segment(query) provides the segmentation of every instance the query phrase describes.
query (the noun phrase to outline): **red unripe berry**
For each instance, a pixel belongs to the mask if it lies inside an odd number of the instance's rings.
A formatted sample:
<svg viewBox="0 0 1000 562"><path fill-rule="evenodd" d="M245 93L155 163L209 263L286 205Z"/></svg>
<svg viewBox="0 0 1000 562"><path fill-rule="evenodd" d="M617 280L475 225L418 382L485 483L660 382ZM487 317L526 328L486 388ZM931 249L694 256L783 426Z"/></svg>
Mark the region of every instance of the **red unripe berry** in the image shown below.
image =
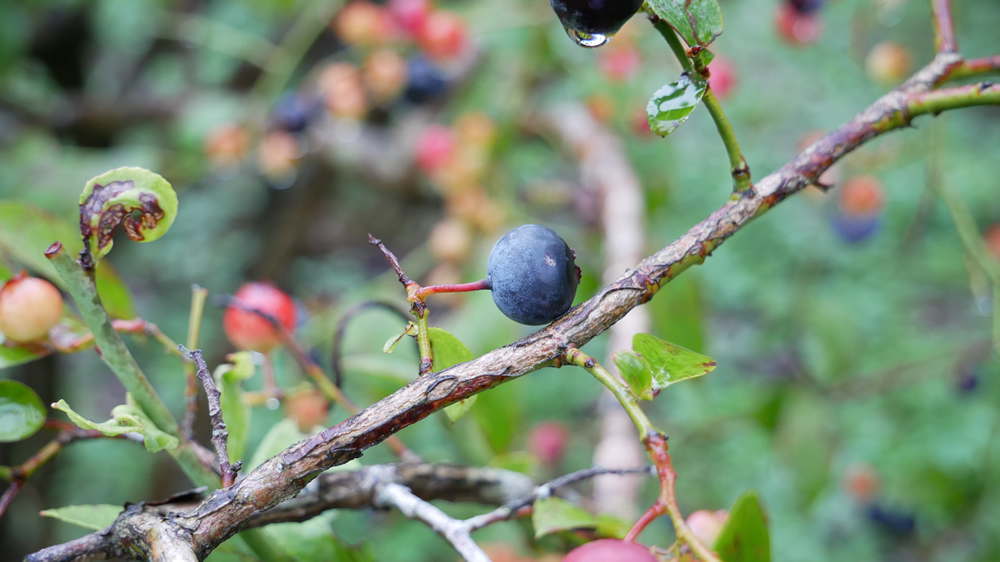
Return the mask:
<svg viewBox="0 0 1000 562"><path fill-rule="evenodd" d="M862 463L858 463L849 467L844 474L843 485L849 495L856 501L860 503L867 503L873 500L878 492L880 484L878 474L872 466Z"/></svg>
<svg viewBox="0 0 1000 562"><path fill-rule="evenodd" d="M727 514L726 510L711 511L705 510L701 510L693 512L689 515L686 521L687 525L702 543L710 547L713 545L724 525Z"/></svg>
<svg viewBox="0 0 1000 562"><path fill-rule="evenodd" d="M893 85L904 79L909 73L911 62L911 58L908 50L899 44L887 41L875 45L869 53L866 59L866 71L868 75L874 82L884 85Z"/></svg>
<svg viewBox="0 0 1000 562"><path fill-rule="evenodd" d="M818 13L802 14L789 2L781 2L776 10L775 23L779 36L789 43L796 45L805 45L815 41L821 36L822 28Z"/></svg>
<svg viewBox="0 0 1000 562"><path fill-rule="evenodd" d="M326 425L330 404L320 391L314 389L295 393L285 397L284 405L287 416L296 422L303 433L308 433L318 425L322 426Z"/></svg>
<svg viewBox="0 0 1000 562"><path fill-rule="evenodd" d="M553 467L559 464L563 457L570 438L570 432L564 425L558 422L551 421L539 424L532 429L528 437L528 449L539 458L543 465Z"/></svg>
<svg viewBox="0 0 1000 562"><path fill-rule="evenodd" d="M718 99L723 99L729 96L735 88L738 82L735 67L727 58L717 55L712 61L709 66L710 73L709 82L710 87Z"/></svg>
<svg viewBox="0 0 1000 562"><path fill-rule="evenodd" d="M563 562L659 562L646 546L632 542L616 539L601 539L583 545L571 551L563 558Z"/></svg>
<svg viewBox="0 0 1000 562"><path fill-rule="evenodd" d="M416 149L415 159L419 168L425 172L430 173L439 169L451 159L455 151L455 141L453 133L449 127L442 125L430 125L420 135Z"/></svg>
<svg viewBox="0 0 1000 562"><path fill-rule="evenodd" d="M59 322L63 311L63 302L61 294L55 286L43 279L19 275L10 280L0 288L0 331L10 341L23 343L46 339L50 329Z"/></svg>
<svg viewBox="0 0 1000 562"><path fill-rule="evenodd" d="M429 15L416 35L420 47L429 58L439 60L449 60L455 58L465 50L468 40L465 21L459 16L451 12L443 11L436 11Z"/></svg>
<svg viewBox="0 0 1000 562"><path fill-rule="evenodd" d="M298 315L296 304L290 296L268 283L252 282L242 286L233 297L243 309L231 305L226 311L223 322L226 335L236 348L247 350L252 350L264 353L268 352L281 344L281 336L278 330L266 319L248 309L259 311L277 320L285 329L292 330L296 327Z"/></svg>
<svg viewBox="0 0 1000 562"><path fill-rule="evenodd" d="M403 30L413 35L417 35L423 27L432 8L430 0L390 0L388 7L389 12L393 17L397 25Z"/></svg>
<svg viewBox="0 0 1000 562"><path fill-rule="evenodd" d="M839 193L839 204L845 214L855 216L875 214L881 210L884 202L883 190L881 182L873 176L856 176L845 181Z"/></svg>
<svg viewBox="0 0 1000 562"><path fill-rule="evenodd" d="M995 258L1000 259L1000 223L996 223L987 228L986 232L984 234L984 240L992 254Z"/></svg>

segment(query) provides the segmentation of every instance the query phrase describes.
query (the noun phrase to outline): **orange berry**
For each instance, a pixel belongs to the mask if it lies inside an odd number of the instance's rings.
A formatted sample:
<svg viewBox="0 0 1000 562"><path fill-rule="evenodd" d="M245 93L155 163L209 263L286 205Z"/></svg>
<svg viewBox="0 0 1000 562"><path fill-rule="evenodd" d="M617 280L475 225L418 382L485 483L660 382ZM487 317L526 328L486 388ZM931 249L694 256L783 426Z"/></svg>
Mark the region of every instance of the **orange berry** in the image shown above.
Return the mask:
<svg viewBox="0 0 1000 562"><path fill-rule="evenodd" d="M296 165L296 161L300 156L301 150L297 139L290 133L276 131L267 134L262 140L257 150L257 158L258 166L263 173L270 175L283 175L293 170Z"/></svg>
<svg viewBox="0 0 1000 562"><path fill-rule="evenodd" d="M363 67L363 77L366 88L378 102L385 102L396 98L406 85L408 71L406 62L400 54L390 49L383 49L374 52L366 58Z"/></svg>
<svg viewBox="0 0 1000 562"><path fill-rule="evenodd" d="M868 76L875 82L884 85L893 85L903 80L909 73L911 62L911 56L906 48L896 43L886 41L879 43L873 47L866 58L865 65Z"/></svg>
<svg viewBox="0 0 1000 562"><path fill-rule="evenodd" d="M857 463L849 467L845 472L843 479L843 485L849 495L854 499L860 503L866 503L874 499L878 492L879 486L879 478L878 474L874 468L867 464Z"/></svg>
<svg viewBox="0 0 1000 562"><path fill-rule="evenodd" d="M50 330L60 321L63 310L63 299L57 288L46 280L21 274L7 281L0 290L0 330L7 339L13 342L24 343L46 339Z"/></svg>
<svg viewBox="0 0 1000 562"><path fill-rule="evenodd" d="M845 181L840 191L839 200L840 206L844 213L856 216L876 213L881 210L884 200L882 184L878 179L872 176L856 176Z"/></svg>
<svg viewBox="0 0 1000 562"><path fill-rule="evenodd" d="M695 535L706 545L710 547L715 541L722 529L724 525L727 514L726 510L711 511L705 510L701 510L693 512L689 515L686 521L688 526Z"/></svg>
<svg viewBox="0 0 1000 562"><path fill-rule="evenodd" d="M213 164L220 167L229 167L237 165L246 155L249 150L251 141L249 133L243 125L232 123L224 123L211 129L205 139L204 148L206 155Z"/></svg>
<svg viewBox="0 0 1000 562"><path fill-rule="evenodd" d="M447 262L460 262L467 258L472 249L472 237L466 224L453 218L446 218L437 223L432 229L428 238L428 242L432 253L437 260Z"/></svg>

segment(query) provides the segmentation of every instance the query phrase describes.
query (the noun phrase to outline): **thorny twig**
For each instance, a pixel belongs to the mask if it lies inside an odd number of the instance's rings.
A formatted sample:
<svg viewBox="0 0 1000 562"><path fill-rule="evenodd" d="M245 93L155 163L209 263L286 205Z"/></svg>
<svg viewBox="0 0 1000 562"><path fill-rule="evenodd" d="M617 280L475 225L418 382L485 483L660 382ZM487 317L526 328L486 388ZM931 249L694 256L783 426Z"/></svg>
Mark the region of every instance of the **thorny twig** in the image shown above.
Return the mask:
<svg viewBox="0 0 1000 562"><path fill-rule="evenodd" d="M201 350L188 350L184 345L179 345L178 349L196 364L197 370L197 375L204 385L208 401L208 410L212 427L212 443L216 450L223 479L223 489L232 486L242 465L242 461L238 461L231 466L227 448L228 432L223 418L220 399L221 395L203 358Z"/></svg>

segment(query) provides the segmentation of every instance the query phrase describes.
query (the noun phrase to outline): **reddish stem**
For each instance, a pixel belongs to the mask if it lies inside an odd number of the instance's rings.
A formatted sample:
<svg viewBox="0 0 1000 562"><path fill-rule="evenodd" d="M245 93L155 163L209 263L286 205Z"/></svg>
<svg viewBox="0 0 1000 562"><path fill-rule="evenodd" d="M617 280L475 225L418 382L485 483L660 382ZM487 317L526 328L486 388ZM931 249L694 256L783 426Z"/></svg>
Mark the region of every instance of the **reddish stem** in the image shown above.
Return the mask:
<svg viewBox="0 0 1000 562"><path fill-rule="evenodd" d="M666 513L666 507L659 498L632 526L624 538L625 541L631 542L635 542L643 530L655 519Z"/></svg>
<svg viewBox="0 0 1000 562"><path fill-rule="evenodd" d="M423 300L429 295L443 293L450 293L469 292L483 290L492 290L492 284L490 278L486 278L475 282L459 284L452 284L425 286L418 289L412 293L412 298Z"/></svg>
<svg viewBox="0 0 1000 562"><path fill-rule="evenodd" d="M950 0L931 0L935 33L935 41L937 53L956 53L958 50L954 32L954 26L951 11Z"/></svg>

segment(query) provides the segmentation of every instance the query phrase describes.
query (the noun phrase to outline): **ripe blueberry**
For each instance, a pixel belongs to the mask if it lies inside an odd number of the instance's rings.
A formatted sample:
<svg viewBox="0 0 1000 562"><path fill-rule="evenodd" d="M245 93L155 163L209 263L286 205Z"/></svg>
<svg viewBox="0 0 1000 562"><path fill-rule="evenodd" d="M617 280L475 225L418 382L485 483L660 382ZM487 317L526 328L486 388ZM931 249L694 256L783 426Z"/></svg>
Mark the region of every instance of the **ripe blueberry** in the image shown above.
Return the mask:
<svg viewBox="0 0 1000 562"><path fill-rule="evenodd" d="M642 6L644 0L550 0L550 4L563 26L572 30L590 34L600 34L605 35L617 32Z"/></svg>
<svg viewBox="0 0 1000 562"><path fill-rule="evenodd" d="M580 278L580 273L575 264L573 252L559 235L547 227L531 224L515 228L501 237L492 250L488 259L487 272L495 304L506 316L519 323L530 325L546 324L564 314L571 306Z"/></svg>
<svg viewBox="0 0 1000 562"><path fill-rule="evenodd" d="M448 79L443 73L423 56L417 55L408 60L408 81L404 93L404 98L414 104L423 104L434 100L446 93L448 85Z"/></svg>

